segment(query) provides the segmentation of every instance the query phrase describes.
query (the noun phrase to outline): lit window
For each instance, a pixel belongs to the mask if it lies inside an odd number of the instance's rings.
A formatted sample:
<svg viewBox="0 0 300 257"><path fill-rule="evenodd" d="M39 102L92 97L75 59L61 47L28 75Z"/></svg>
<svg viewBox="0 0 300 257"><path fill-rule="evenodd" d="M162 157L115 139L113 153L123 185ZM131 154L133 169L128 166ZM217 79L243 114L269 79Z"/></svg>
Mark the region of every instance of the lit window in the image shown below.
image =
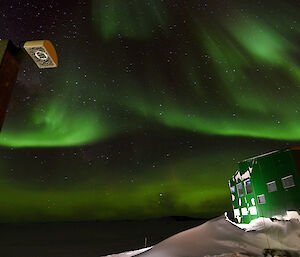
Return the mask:
<svg viewBox="0 0 300 257"><path fill-rule="evenodd" d="M240 184L237 184L237 188L238 196L241 197L244 195L243 190L243 188L242 183L238 183Z"/></svg>
<svg viewBox="0 0 300 257"><path fill-rule="evenodd" d="M247 208L242 208L241 210L242 212L243 217L244 216L248 215L248 211Z"/></svg>
<svg viewBox="0 0 300 257"><path fill-rule="evenodd" d="M244 182L244 183L246 194L248 194L252 193L252 188L250 179L249 179Z"/></svg>
<svg viewBox="0 0 300 257"><path fill-rule="evenodd" d="M281 179L282 181L283 188L288 189L286 188L294 187L295 185L294 180L292 175L290 175Z"/></svg>
<svg viewBox="0 0 300 257"><path fill-rule="evenodd" d="M230 187L230 192L233 193L235 193L235 187L233 186Z"/></svg>
<svg viewBox="0 0 300 257"><path fill-rule="evenodd" d="M248 208L250 212L251 215L257 215L257 208L254 206Z"/></svg>
<svg viewBox="0 0 300 257"><path fill-rule="evenodd" d="M234 216L235 218L239 216L240 216L240 210L238 209L234 209Z"/></svg>
<svg viewBox="0 0 300 257"><path fill-rule="evenodd" d="M267 184L268 192L273 192L277 191L277 186L275 181L273 181L268 183Z"/></svg>
<svg viewBox="0 0 300 257"><path fill-rule="evenodd" d="M261 204L265 204L266 202L264 194L260 195L257 196L258 200L258 203Z"/></svg>

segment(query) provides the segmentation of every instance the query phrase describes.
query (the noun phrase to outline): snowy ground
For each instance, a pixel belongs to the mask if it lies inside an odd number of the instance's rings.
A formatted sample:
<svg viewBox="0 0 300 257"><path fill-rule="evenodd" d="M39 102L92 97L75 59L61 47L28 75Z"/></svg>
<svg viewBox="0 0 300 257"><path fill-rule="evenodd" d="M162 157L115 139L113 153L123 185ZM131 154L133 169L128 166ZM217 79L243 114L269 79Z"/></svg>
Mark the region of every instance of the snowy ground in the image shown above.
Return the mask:
<svg viewBox="0 0 300 257"><path fill-rule="evenodd" d="M223 257L236 256L263 256L263 250L266 248L272 248L288 250L291 257L300 256L300 223L298 220L284 221L272 221L269 219L260 219L254 224L243 229L240 228L222 216L207 222L197 227L182 232L171 237L152 247L124 253L108 255L112 257L127 257L131 256L148 257L214 257L218 256Z"/></svg>

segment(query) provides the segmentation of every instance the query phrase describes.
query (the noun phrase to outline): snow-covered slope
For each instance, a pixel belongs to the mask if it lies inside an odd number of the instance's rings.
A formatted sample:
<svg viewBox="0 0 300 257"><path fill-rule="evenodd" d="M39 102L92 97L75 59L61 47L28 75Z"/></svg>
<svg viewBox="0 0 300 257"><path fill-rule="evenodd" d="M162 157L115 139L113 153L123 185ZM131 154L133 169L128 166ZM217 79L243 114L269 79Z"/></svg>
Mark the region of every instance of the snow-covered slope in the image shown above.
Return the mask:
<svg viewBox="0 0 300 257"><path fill-rule="evenodd" d="M262 219L255 223L255 227L251 226L247 227L247 232L227 220L226 217L223 216L207 222L204 224L175 235L165 240L149 249L141 249L141 252L130 252L114 255L110 255L116 257L130 256L149 257L197 257L220 256L224 257L235 256L263 256L263 250L266 248L282 249L290 251L291 256L300 256L300 223L298 220L284 221L272 221L268 219ZM255 228L255 231L248 231Z"/></svg>

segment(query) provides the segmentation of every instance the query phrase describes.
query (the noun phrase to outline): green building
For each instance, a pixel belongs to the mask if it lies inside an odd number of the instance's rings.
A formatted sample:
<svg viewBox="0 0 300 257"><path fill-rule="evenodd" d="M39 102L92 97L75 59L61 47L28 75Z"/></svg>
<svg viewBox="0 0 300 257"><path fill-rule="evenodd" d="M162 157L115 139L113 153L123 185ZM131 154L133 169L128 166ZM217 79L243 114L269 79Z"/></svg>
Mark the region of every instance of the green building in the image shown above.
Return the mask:
<svg viewBox="0 0 300 257"><path fill-rule="evenodd" d="M300 218L300 147L292 147L294 148L285 149L271 152L247 159L239 163L239 170L233 175L229 181L229 186L231 195L235 222L240 223L250 223L250 221L260 217L275 218L281 219Z"/></svg>

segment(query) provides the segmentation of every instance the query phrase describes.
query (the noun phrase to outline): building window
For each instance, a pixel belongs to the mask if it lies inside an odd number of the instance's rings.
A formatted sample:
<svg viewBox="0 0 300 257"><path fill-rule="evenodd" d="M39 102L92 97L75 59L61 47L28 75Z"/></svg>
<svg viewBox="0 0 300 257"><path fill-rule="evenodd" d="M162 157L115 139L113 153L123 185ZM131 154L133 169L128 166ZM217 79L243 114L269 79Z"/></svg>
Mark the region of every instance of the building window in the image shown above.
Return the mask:
<svg viewBox="0 0 300 257"><path fill-rule="evenodd" d="M275 181L273 181L268 183L267 184L268 192L271 193L269 192L273 192L277 191L277 186Z"/></svg>
<svg viewBox="0 0 300 257"><path fill-rule="evenodd" d="M294 187L295 185L294 180L292 175L291 175L281 178L282 182L283 188L288 189L286 188Z"/></svg>
<svg viewBox="0 0 300 257"><path fill-rule="evenodd" d="M260 195L257 196L258 200L258 203L261 204L265 204L266 202L264 194Z"/></svg>
<svg viewBox="0 0 300 257"><path fill-rule="evenodd" d="M254 206L248 208L251 215L257 215L257 208Z"/></svg>
<svg viewBox="0 0 300 257"><path fill-rule="evenodd" d="M234 209L234 216L235 218L239 216L240 216L240 210L238 209Z"/></svg>
<svg viewBox="0 0 300 257"><path fill-rule="evenodd" d="M244 182L244 183L246 194L248 194L252 193L252 188L250 179L249 179Z"/></svg>
<svg viewBox="0 0 300 257"><path fill-rule="evenodd" d="M242 183L240 183L236 185L237 187L237 192L239 197L242 197L244 195L243 190L243 188Z"/></svg>
<svg viewBox="0 0 300 257"><path fill-rule="evenodd" d="M247 208L242 208L241 211L243 216L244 216L248 215L248 211Z"/></svg>
<svg viewBox="0 0 300 257"><path fill-rule="evenodd" d="M230 187L230 192L233 193L235 193L235 187L233 186Z"/></svg>

